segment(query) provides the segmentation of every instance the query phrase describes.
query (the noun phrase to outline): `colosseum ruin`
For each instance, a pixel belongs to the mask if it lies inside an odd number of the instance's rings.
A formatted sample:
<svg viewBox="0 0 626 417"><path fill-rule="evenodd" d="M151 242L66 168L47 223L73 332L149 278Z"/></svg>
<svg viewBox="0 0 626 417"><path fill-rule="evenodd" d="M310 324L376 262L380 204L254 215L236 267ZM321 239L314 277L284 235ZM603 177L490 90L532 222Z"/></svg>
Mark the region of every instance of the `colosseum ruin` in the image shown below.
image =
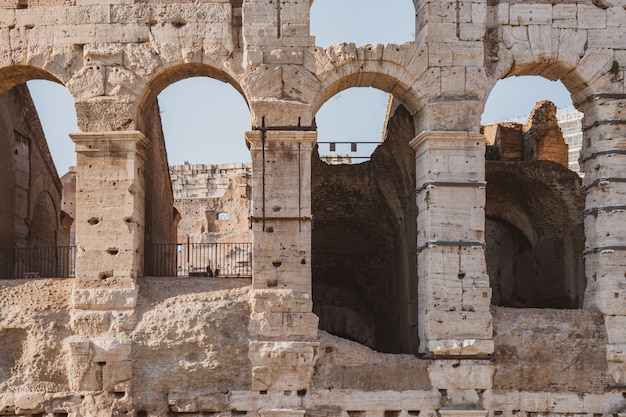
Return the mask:
<svg viewBox="0 0 626 417"><path fill-rule="evenodd" d="M2 241L0 299L0 415L54 417L156 416L271 417L622 417L626 413L626 0L415 0L415 39L403 44L339 44L321 49L310 32L310 0L211 0L167 2L156 0L1 0L0 9L0 139L3 143L0 228ZM162 260L179 259L181 213L175 202L157 101L158 94L170 84L197 75L227 82L244 97L250 111L250 130L244 135L253 161L249 176L228 190L216 217L204 216L206 229L237 218L249 221L247 260L236 261L240 272L217 275L203 257L181 278L175 266L155 267ZM383 141L367 163L328 165L318 156L315 114L333 95L352 87L373 87L393 95ZM567 169L567 152L550 103L538 105L526 125L480 126L480 118L489 94L499 79L530 74L563 82L583 117L582 177ZM63 205L62 189L24 82L40 78L65 85L74 99L80 131L71 134L77 155L75 200ZM72 224L77 249L68 251ZM57 248L53 255L37 253L41 247ZM28 262L45 259L37 271Z"/></svg>

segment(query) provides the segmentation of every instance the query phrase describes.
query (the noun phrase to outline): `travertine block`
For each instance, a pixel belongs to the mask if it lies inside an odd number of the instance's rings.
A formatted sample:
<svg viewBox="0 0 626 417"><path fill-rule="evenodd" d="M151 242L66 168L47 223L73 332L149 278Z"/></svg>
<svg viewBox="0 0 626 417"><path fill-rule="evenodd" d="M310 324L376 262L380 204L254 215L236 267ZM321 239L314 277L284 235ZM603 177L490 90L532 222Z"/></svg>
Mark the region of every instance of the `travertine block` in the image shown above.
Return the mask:
<svg viewBox="0 0 626 417"><path fill-rule="evenodd" d="M626 316L616 316L607 315L605 318L605 324L608 338L608 342L613 345L626 345Z"/></svg>
<svg viewBox="0 0 626 417"><path fill-rule="evenodd" d="M448 339L446 340L428 340L426 346L429 352L436 355L456 355L465 356L476 355L476 356L493 354L495 348L493 340L465 339Z"/></svg>
<svg viewBox="0 0 626 417"><path fill-rule="evenodd" d="M297 408L282 409L272 408L263 408L258 410L258 414L262 417L305 417L306 410L301 408L297 409Z"/></svg>
<svg viewBox="0 0 626 417"><path fill-rule="evenodd" d="M577 20L579 29L605 29L607 21L607 10L600 8L595 5L589 4L578 4L578 13Z"/></svg>
<svg viewBox="0 0 626 417"><path fill-rule="evenodd" d="M125 361L119 361L106 362L108 363L102 367L102 380L103 390L109 392L119 392L120 387L118 385L123 382L131 380L132 374L132 363L129 359Z"/></svg>
<svg viewBox="0 0 626 417"><path fill-rule="evenodd" d="M487 417L489 411L485 410L477 409L473 407L467 407L467 410L460 406L455 406L457 407L443 408L439 410L439 414L443 417Z"/></svg>
<svg viewBox="0 0 626 417"><path fill-rule="evenodd" d="M227 394L223 393L213 393L211 394L201 395L197 397L197 402L199 412L219 412L228 408L229 406L229 399Z"/></svg>
<svg viewBox="0 0 626 417"><path fill-rule="evenodd" d="M482 283L486 283L488 287L488 278L486 274L486 265L484 255L484 249L480 246L473 247L469 246L437 246L437 242L433 242L418 253L418 276L423 277L429 277L428 280L455 281L465 279L472 280L473 285L483 287Z"/></svg>
<svg viewBox="0 0 626 417"><path fill-rule="evenodd" d="M252 313L250 317L249 332L252 337L283 338L301 337L310 338L315 338L317 335L319 318L314 313L302 313L280 312L277 313L267 312L261 313Z"/></svg>
<svg viewBox="0 0 626 417"><path fill-rule="evenodd" d="M182 393L168 393L168 404L171 411L179 413L194 413L199 411L197 402L196 398L191 397Z"/></svg>
<svg viewBox="0 0 626 417"><path fill-rule="evenodd" d="M72 301L75 309L90 310L104 310L127 309L132 309L136 305L137 299L137 288L113 288L107 289L85 288L74 288L72 296Z"/></svg>
<svg viewBox="0 0 626 417"><path fill-rule="evenodd" d="M528 412L547 412L549 405L549 392L533 392L521 391L520 394L520 409L525 410Z"/></svg>
<svg viewBox="0 0 626 417"><path fill-rule="evenodd" d="M556 393L550 392L548 395L548 408L550 412L559 413L565 412L570 413L584 413L584 397L577 393Z"/></svg>
<svg viewBox="0 0 626 417"><path fill-rule="evenodd" d="M520 392L515 390L489 389L483 395L483 401L482 403L485 408L489 410L516 410L520 409Z"/></svg>
<svg viewBox="0 0 626 417"><path fill-rule="evenodd" d="M428 371L433 387L437 389L453 389L457 390L472 389L491 389L493 382L494 365L487 362L475 361L460 361L438 360L428 367Z"/></svg>
<svg viewBox="0 0 626 417"><path fill-rule="evenodd" d="M74 332L81 335L88 336L95 336L109 330L111 315L110 311L88 311L74 310L72 313L70 325Z"/></svg>
<svg viewBox="0 0 626 417"><path fill-rule="evenodd" d="M305 389L310 385L310 381L313 371L313 367L305 366L297 368L290 366L254 366L252 369L252 390L261 391L286 391L284 390L295 391Z"/></svg>
<svg viewBox="0 0 626 417"><path fill-rule="evenodd" d="M304 342L274 342L252 341L250 343L249 357L253 366L260 365L265 365L290 366L295 367L300 366L304 367L313 366L316 356L315 351L316 343Z"/></svg>
<svg viewBox="0 0 626 417"><path fill-rule="evenodd" d="M615 393L593 394L587 393L583 395L584 413L607 414L618 412L618 410L623 410L626 405L626 399L619 393Z"/></svg>
<svg viewBox="0 0 626 417"><path fill-rule="evenodd" d="M313 303L310 294L298 292L290 290L283 290L277 289L275 290L255 290L252 294L252 311L255 312L312 312Z"/></svg>
<svg viewBox="0 0 626 417"><path fill-rule="evenodd" d="M586 215L585 220L586 250L593 250L597 248L626 246L626 210L620 209L599 212L594 215Z"/></svg>
<svg viewBox="0 0 626 417"><path fill-rule="evenodd" d="M445 311L431 310L424 314L420 326L424 334L428 340L463 339L491 339L493 331L492 324L492 318L489 311L474 312L464 311Z"/></svg>
<svg viewBox="0 0 626 417"><path fill-rule="evenodd" d="M132 345L130 341L124 341L112 339L91 339L92 355L93 362L116 362L129 361L130 359L131 347Z"/></svg>
<svg viewBox="0 0 626 417"><path fill-rule="evenodd" d="M512 4L510 7L510 25L549 25L552 21L552 4Z"/></svg>
<svg viewBox="0 0 626 417"><path fill-rule="evenodd" d="M586 208L589 209L625 205L626 198L623 196L626 191L626 183L613 182L609 179L603 179L597 178L598 182L597 185L591 185L594 180L585 181L584 185L589 184L591 187L587 189L586 204ZM619 209L614 211L619 212ZM613 214L610 211L609 214Z"/></svg>
<svg viewBox="0 0 626 417"><path fill-rule="evenodd" d="M552 9L553 26L560 28L578 28L577 18L578 12L578 8L576 4L555 4Z"/></svg>

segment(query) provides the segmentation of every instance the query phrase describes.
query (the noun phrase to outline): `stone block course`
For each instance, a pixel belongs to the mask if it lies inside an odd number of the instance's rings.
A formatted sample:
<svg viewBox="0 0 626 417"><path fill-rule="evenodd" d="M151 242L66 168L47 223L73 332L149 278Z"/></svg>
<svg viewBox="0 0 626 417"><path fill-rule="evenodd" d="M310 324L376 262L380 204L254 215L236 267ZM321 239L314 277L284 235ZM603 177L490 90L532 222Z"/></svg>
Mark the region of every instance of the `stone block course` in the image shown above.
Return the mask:
<svg viewBox="0 0 626 417"><path fill-rule="evenodd" d="M172 3L80 0L74 3L6 1L0 5L0 85L3 92L36 77L62 81L75 99L80 133L73 134L77 153L76 238L79 250L73 289L59 305L33 308L6 295L14 285L38 300L30 281L0 285L0 305L7 316L0 320L0 337L10 354L0 355L0 414L91 416L120 415L154 416L174 413L277 416L408 417L621 414L626 407L620 387L626 380L623 225L623 207L623 157L591 154L624 147L623 105L626 13L623 0L511 1L416 1L415 39L402 45L340 43L324 50L315 46L310 21L311 2L252 0ZM479 126L485 101L498 79L516 75L540 75L564 82L584 116L584 188L588 213L584 225L586 290L582 310L527 310L490 306L492 295L500 292L486 271L486 214L499 202L498 210L511 207L486 195L485 145ZM208 76L231 83L243 95L250 109L253 129L245 135L252 155L251 196L252 281L165 282L143 277L145 246L153 236L172 236L170 203L177 192L201 199L220 194L231 182L203 179L208 166L184 167L195 174L171 172L175 190L161 198L158 189L167 182L165 145L159 133L157 94L171 83L190 76ZM350 87L374 87L393 94L388 120L405 111L407 122L388 123L385 142L401 136L400 145L382 145L372 159L391 160L384 175L375 174L367 164L336 168L351 174L327 174L328 187L353 174L353 181L369 179L381 198L366 201L391 219L379 235L353 239L345 251L370 250L353 269L373 270L375 255L393 258L388 269L374 272L378 280L344 281L341 259L335 261L334 290L312 284L328 253L317 254L315 227L329 227L313 218L313 168L317 163L315 113L331 97ZM18 218L12 232L25 245L32 234L23 212L29 211L31 160L16 158L10 169L20 178L9 184L12 210L0 218ZM316 296L326 300L336 329L363 329L364 340L372 334L394 353L381 353L318 330ZM0 105L0 127L11 134L16 117ZM541 241L541 230L528 219L531 241ZM385 253L370 245L381 236L390 242ZM337 199L357 210L355 200L341 194ZM373 230L356 225L351 230L355 235ZM528 257L529 267L551 267ZM34 339L51 340L45 352ZM25 149L8 143L8 154ZM546 217L562 213L546 206ZM195 178L192 184L181 185L181 178Z"/></svg>

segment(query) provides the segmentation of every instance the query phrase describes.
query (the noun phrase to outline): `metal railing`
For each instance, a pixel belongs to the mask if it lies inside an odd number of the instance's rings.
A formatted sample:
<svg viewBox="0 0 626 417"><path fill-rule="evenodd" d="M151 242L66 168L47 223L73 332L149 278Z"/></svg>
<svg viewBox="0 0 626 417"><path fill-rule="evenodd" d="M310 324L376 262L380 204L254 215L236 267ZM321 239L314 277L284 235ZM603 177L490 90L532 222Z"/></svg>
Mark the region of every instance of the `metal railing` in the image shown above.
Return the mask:
<svg viewBox="0 0 626 417"><path fill-rule="evenodd" d="M35 278L39 277L44 278L67 278L75 276L76 250L76 246L64 246L62 247L9 248L0 248L0 279Z"/></svg>
<svg viewBox="0 0 626 417"><path fill-rule="evenodd" d="M319 151L320 157L328 162L340 164L351 164L353 160L369 160L376 148L383 143L380 141L318 141ZM363 145L360 150L359 145Z"/></svg>
<svg viewBox="0 0 626 417"><path fill-rule="evenodd" d="M174 243L172 244L147 244L145 248L145 276L161 277L166 276L195 276L252 277L252 243Z"/></svg>

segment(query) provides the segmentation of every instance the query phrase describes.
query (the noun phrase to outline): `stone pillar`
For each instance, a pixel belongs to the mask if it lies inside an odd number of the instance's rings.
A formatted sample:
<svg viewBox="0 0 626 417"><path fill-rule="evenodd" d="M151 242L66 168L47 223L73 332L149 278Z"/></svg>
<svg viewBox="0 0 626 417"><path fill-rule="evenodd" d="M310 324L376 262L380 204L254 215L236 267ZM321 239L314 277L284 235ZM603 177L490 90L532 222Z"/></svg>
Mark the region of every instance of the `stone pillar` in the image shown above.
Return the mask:
<svg viewBox="0 0 626 417"><path fill-rule="evenodd" d="M246 136L251 151L253 164L253 213L252 217L253 245L252 313L249 327L251 340L249 354L253 369L252 391L275 391L302 395L309 386L316 355L316 343L318 319L312 312L311 283L311 156L317 132L298 130L269 130L248 132Z"/></svg>
<svg viewBox="0 0 626 417"><path fill-rule="evenodd" d="M139 132L133 131L120 132L78 133L70 135L76 145L77 157L76 180L76 242L77 246L76 277L72 295L72 309L71 328L76 334L67 341L70 354L71 390L104 390L110 392L125 392L131 376L130 343L127 334L135 325L134 309L137 301L137 288L135 279L142 274L143 263L144 215L145 194L144 171L147 143L146 138Z"/></svg>
<svg viewBox="0 0 626 417"><path fill-rule="evenodd" d="M610 374L617 385L626 385L626 195L626 126L610 123L594 122L593 112L585 108L585 123L594 125L585 131L585 136L593 139L588 147L583 146L580 159L585 175L582 189L586 193L585 220L585 267L587 282L584 303L584 308L596 308L604 314L608 337L607 358ZM602 100L598 105L604 111L616 110L617 102L609 103Z"/></svg>
<svg viewBox="0 0 626 417"><path fill-rule="evenodd" d="M482 135L468 132L424 131L410 143L416 153L416 177L418 216L417 223L419 322L420 351L437 360L427 368L433 388L446 393L445 403L457 410L480 410L479 390L492 389L494 366L482 356L493 354L492 321L490 310L491 293L484 255L484 235L486 192L484 155L485 145Z"/></svg>
<svg viewBox="0 0 626 417"><path fill-rule="evenodd" d="M491 294L484 255L485 193L486 187L484 165L485 144L481 134L466 132L440 132L424 131L410 143L416 153L416 173L418 220L418 279L420 351L433 355L487 355L493 353L492 322L490 307Z"/></svg>

